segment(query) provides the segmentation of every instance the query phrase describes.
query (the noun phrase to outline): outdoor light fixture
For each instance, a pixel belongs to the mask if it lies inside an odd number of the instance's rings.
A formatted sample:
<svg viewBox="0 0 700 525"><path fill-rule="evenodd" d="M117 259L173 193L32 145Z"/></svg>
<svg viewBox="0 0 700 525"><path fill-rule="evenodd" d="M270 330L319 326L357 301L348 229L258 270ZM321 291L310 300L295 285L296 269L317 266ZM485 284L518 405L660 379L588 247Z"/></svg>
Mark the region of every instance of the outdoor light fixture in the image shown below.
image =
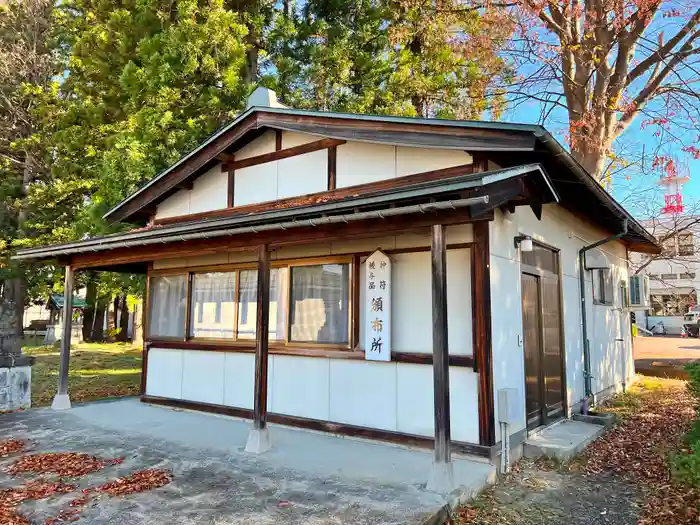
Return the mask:
<svg viewBox="0 0 700 525"><path fill-rule="evenodd" d="M532 238L527 235L519 235L514 238L514 245L516 248L520 248L521 252L531 252L533 249L533 245Z"/></svg>

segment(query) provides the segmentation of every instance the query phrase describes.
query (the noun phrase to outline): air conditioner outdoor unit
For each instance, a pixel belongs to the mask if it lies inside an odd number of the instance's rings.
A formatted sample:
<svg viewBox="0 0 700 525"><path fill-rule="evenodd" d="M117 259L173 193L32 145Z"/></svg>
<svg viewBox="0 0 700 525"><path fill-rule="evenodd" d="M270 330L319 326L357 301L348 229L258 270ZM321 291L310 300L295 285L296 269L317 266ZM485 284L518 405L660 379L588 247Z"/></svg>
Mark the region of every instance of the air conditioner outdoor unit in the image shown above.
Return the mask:
<svg viewBox="0 0 700 525"><path fill-rule="evenodd" d="M630 276L630 285L629 292L630 298L629 305L630 309L637 310L647 310L650 306L650 296L649 279L648 275L641 274Z"/></svg>

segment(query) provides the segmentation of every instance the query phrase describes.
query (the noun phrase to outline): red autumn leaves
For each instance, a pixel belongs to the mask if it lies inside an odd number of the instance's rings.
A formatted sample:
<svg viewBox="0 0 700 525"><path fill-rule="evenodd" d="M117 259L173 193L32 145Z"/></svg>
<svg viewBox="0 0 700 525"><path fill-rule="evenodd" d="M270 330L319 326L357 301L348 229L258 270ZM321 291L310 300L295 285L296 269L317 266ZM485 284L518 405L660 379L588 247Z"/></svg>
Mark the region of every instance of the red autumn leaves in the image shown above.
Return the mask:
<svg viewBox="0 0 700 525"><path fill-rule="evenodd" d="M81 453L49 453L35 455L23 456L16 461L5 471L12 475L16 475L20 473L29 472L41 474L51 473L63 477L80 477L99 470L106 466L121 463L122 459L101 460L93 456Z"/></svg>
<svg viewBox="0 0 700 525"><path fill-rule="evenodd" d="M38 454L21 456L4 470L9 474L15 476L22 473L53 474L63 478L79 478L109 466L122 463L123 458L101 459L87 454L70 452ZM145 491L164 486L171 481L171 473L158 469L145 469L97 486L83 489L81 496L72 500L66 508L61 510L57 516L47 519L44 525L51 525L78 520L82 508L90 502L90 493L103 493L109 496L122 496ZM77 489L77 485L65 483L61 480L49 481L40 478L29 482L21 486L0 491L0 524L5 525L29 525L26 519L16 512L16 508L22 501L44 499L57 494L71 493ZM7 458L10 454L24 451L26 443L19 440L0 440L0 458Z"/></svg>
<svg viewBox="0 0 700 525"><path fill-rule="evenodd" d="M700 517L700 493L696 489L674 481L668 457L681 447L683 434L689 429L695 413L693 400L683 385L664 389L645 391L641 397L641 405L629 419L622 422L591 445L585 452L584 472L590 474L611 470L640 483L648 489L648 495L644 503L638 525L674 525L697 524Z"/></svg>

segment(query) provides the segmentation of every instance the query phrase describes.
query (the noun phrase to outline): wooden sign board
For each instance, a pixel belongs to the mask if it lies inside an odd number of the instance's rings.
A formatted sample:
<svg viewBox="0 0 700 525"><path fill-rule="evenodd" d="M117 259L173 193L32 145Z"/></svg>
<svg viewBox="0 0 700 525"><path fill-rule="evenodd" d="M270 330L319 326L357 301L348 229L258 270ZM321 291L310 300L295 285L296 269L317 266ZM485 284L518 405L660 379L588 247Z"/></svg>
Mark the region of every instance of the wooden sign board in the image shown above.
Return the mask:
<svg viewBox="0 0 700 525"><path fill-rule="evenodd" d="M365 310L365 339L364 344L366 360L391 361L391 260L384 252L377 250L368 257L365 262L366 279L365 284L366 289Z"/></svg>

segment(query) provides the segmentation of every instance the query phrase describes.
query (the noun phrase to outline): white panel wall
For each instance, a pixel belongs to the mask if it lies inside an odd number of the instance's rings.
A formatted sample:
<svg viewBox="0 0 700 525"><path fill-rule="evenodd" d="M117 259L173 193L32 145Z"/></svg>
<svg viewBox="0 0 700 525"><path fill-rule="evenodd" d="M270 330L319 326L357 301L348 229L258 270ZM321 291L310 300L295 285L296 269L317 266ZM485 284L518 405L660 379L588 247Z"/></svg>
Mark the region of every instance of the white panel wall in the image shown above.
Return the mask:
<svg viewBox="0 0 700 525"><path fill-rule="evenodd" d="M160 219L189 214L190 207L189 192L188 190L180 190L156 206L156 213L155 218Z"/></svg>
<svg viewBox="0 0 700 525"><path fill-rule="evenodd" d="M336 187L339 188L396 178L396 148L392 146L355 142L349 142L337 147L336 172Z"/></svg>
<svg viewBox="0 0 700 525"><path fill-rule="evenodd" d="M337 147L337 188L346 187L378 181L465 164L470 164L473 160L470 154L460 150L455 150L424 148L398 147L376 144L356 142L349 142Z"/></svg>
<svg viewBox="0 0 700 525"><path fill-rule="evenodd" d="M189 192L190 198L189 213L196 213L220 209L225 209L228 205L228 172L223 171L221 164L218 164L194 181L192 189Z"/></svg>
<svg viewBox="0 0 700 525"><path fill-rule="evenodd" d="M224 388L225 354L221 352L205 352L188 350L183 352L182 399L211 404L223 404L224 398Z"/></svg>
<svg viewBox="0 0 700 525"><path fill-rule="evenodd" d="M183 358L182 351L156 348L150 348L148 355L148 359L146 393L149 395L177 399L182 399L182 388Z"/></svg>
<svg viewBox="0 0 700 525"><path fill-rule="evenodd" d="M234 206L241 206L276 200L277 196L277 162L269 162L271 163L260 164L236 170L234 174Z"/></svg>
<svg viewBox="0 0 700 525"><path fill-rule="evenodd" d="M324 139L326 137L304 133L287 131L282 131L282 149L286 149L289 148Z"/></svg>
<svg viewBox="0 0 700 525"><path fill-rule="evenodd" d="M519 234L526 234L560 250L562 281L564 336L568 405L572 406L580 401L584 394L583 369L583 345L582 341L578 271L578 250L586 245L606 237L610 234L582 221L559 206L551 204L544 207L542 221L538 221L528 207L518 207L515 214L497 213L494 221L490 224L491 246L491 288L494 377L494 388L513 387L524 393L524 359L522 346L519 342L522 337L522 311L519 255L513 244L513 237ZM622 279L628 280L625 246L616 241L602 247L613 267L615 298L616 304L612 306L592 305L591 272L586 271L586 287L590 344L594 394L610 388L620 388L623 381L633 375L633 365L628 313L619 312L619 286ZM525 408L523 395L521 427L525 427Z"/></svg>
<svg viewBox="0 0 700 525"><path fill-rule="evenodd" d="M326 191L328 187L328 150L319 150L305 154L291 157L278 161L277 194L278 199Z"/></svg>
<svg viewBox="0 0 700 525"><path fill-rule="evenodd" d="M329 370L330 360L323 358L302 358L294 356L272 355L271 359L274 363L274 373L271 381L269 381L271 402L269 408L271 412L327 421L329 420Z"/></svg>
<svg viewBox="0 0 700 525"><path fill-rule="evenodd" d="M270 412L430 437L434 436L433 390L432 366L402 363L386 363L281 355L272 354L270 358L268 377L268 408ZM150 349L146 394L249 409L253 409L254 375L254 355L246 353L229 353L202 351ZM470 368L450 367L450 384L452 439L476 444L479 438L478 419L478 377Z"/></svg>
<svg viewBox="0 0 700 525"><path fill-rule="evenodd" d="M238 150L234 154L236 160L240 160L269 153L274 152L276 148L276 132L273 130L269 130L259 137Z"/></svg>
<svg viewBox="0 0 700 525"><path fill-rule="evenodd" d="M224 405L241 408L249 409L253 410L254 400L255 355L248 353L225 353L225 359L224 372L225 376L224 389Z"/></svg>
<svg viewBox="0 0 700 525"><path fill-rule="evenodd" d="M376 363L365 361L354 361L330 360L330 420L337 422L388 430L396 430L396 363Z"/></svg>
<svg viewBox="0 0 700 525"><path fill-rule="evenodd" d="M399 177L429 171L441 169L464 164L471 164L473 160L471 155L461 150L452 150L429 148L396 147L397 169L397 176Z"/></svg>

